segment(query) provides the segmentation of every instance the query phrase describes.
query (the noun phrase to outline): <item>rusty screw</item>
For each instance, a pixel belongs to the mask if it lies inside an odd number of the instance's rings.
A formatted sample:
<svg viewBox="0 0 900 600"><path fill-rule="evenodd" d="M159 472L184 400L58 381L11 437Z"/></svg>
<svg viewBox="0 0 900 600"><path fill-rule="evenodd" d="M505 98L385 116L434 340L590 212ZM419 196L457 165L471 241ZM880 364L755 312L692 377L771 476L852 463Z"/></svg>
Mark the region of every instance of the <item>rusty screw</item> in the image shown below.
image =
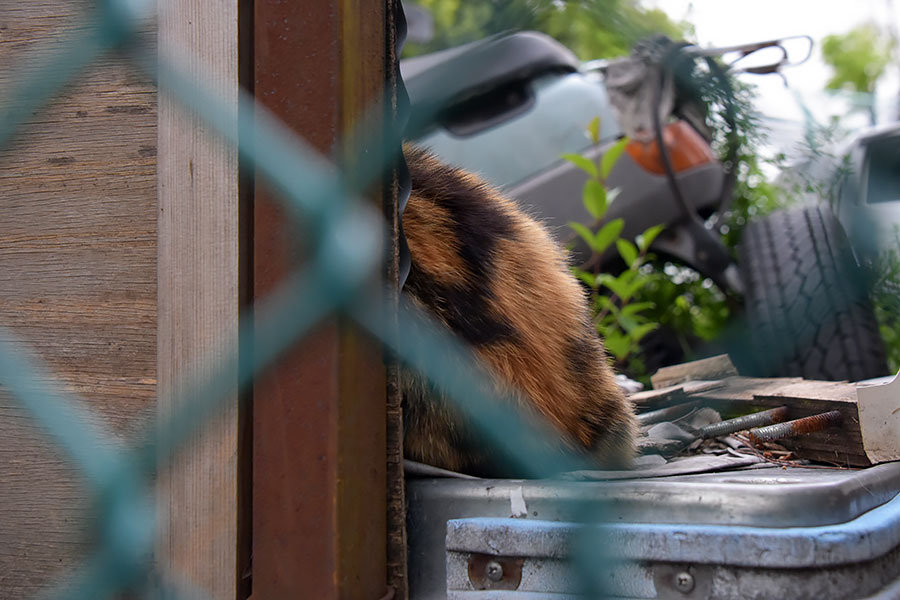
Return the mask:
<svg viewBox="0 0 900 600"><path fill-rule="evenodd" d="M840 411L835 410L824 413L765 427L751 429L749 433L751 440L756 443L776 440L803 434L816 432L826 429L831 426L840 424L842 417Z"/></svg>
<svg viewBox="0 0 900 600"><path fill-rule="evenodd" d="M496 582L500 581L503 577L503 570L502 566L499 562L495 560L490 560L485 566L485 576L490 580Z"/></svg>
<svg viewBox="0 0 900 600"><path fill-rule="evenodd" d="M685 594L689 593L694 589L695 583L693 576L690 573L686 572L681 572L675 575L674 582L675 588L680 592Z"/></svg>

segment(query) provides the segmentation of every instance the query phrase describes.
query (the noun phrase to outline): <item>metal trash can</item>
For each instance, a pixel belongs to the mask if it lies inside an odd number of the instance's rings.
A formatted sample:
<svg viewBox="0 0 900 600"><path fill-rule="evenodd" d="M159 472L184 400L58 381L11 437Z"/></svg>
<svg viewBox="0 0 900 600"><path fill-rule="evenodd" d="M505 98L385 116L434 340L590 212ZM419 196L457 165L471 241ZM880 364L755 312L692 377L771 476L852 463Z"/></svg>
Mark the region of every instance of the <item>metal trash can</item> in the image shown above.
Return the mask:
<svg viewBox="0 0 900 600"><path fill-rule="evenodd" d="M740 470L606 482L433 479L410 479L408 484L411 597L415 600L445 598L465 600L585 597L586 583L599 584L606 593L618 598L803 599L900 598L900 463L889 463L861 470L785 468L757 464ZM597 526L591 515L602 514L605 524ZM611 554L624 560L616 562L605 561Z"/></svg>

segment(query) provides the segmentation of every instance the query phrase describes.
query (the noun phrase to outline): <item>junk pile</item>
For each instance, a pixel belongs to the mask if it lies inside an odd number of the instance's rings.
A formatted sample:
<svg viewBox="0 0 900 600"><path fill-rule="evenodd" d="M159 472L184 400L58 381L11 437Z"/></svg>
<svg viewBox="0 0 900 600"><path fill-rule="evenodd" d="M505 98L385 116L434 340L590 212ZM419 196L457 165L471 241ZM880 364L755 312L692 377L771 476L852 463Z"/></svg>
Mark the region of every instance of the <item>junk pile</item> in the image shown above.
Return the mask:
<svg viewBox="0 0 900 600"><path fill-rule="evenodd" d="M844 467L863 467L900 458L900 383L886 378L868 385L852 383L805 380L801 378L756 378L739 376L728 357L723 355L662 369L651 379L654 389L630 394L641 426L639 445L643 463L658 463L672 458L699 454L757 456L766 460L794 464L798 461L816 461Z"/></svg>

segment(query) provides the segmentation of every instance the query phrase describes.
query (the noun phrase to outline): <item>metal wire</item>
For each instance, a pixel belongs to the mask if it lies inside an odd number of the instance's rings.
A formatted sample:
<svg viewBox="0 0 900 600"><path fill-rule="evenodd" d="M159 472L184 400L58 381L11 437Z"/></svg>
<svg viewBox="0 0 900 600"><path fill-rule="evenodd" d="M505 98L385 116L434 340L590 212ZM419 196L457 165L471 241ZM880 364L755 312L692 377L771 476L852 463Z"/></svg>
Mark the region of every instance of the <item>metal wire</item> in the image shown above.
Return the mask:
<svg viewBox="0 0 900 600"><path fill-rule="evenodd" d="M96 527L94 553L49 597L100 599L143 588L150 572L155 526L152 480L154 474L234 391L234 372L240 389L250 385L256 375L323 319L339 311L350 316L401 358L422 371L448 395L494 445L524 473L541 476L585 467L585 462L558 449L548 452L546 430L527 419L511 415L508 405L493 397L488 379L463 346L409 307L401 307L404 336L388 326L392 319L377 308L388 304L364 299L358 290L377 268L383 221L370 206L357 201L339 172L242 93L236 109L229 108L199 83L139 47L127 47L125 55L156 80L161 94L169 94L186 109L201 117L218 135L238 148L243 164L258 171L278 193L283 204L315 242L312 259L287 278L275 292L254 307L254 327L241 331L208 377L173 387L191 401L174 402L181 408L158 425L147 425L143 442L130 449L116 448L105 431L96 427L74 398L54 387L46 370L22 350L23 343L6 330L0 330L0 384L6 387L78 469L92 495L95 514L84 517ZM49 41L39 54L49 57L27 69L8 98L0 120L0 149L8 146L35 111L47 105L100 56L131 43L139 26L154 4L143 0L104 0L88 23L67 37ZM380 143L387 164L399 154L401 134L395 131ZM387 165L366 165L365 178L378 177ZM352 187L360 190L368 182L355 180ZM177 595L166 587L165 598Z"/></svg>

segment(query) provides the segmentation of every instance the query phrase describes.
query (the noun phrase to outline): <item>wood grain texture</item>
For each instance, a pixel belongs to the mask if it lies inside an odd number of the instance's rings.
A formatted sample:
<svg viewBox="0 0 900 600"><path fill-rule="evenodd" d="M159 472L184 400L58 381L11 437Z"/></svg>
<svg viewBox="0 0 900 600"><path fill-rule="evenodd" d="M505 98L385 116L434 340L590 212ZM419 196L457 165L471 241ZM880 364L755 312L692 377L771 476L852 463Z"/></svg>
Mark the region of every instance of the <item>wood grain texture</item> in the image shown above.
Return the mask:
<svg viewBox="0 0 900 600"><path fill-rule="evenodd" d="M27 342L34 356L50 367L62 389L79 394L91 420L111 431L115 440L124 441L135 436L152 417L156 387L156 98L154 87L121 59L105 56L44 111L37 112L14 143L0 152L0 322ZM76 567L89 552L90 500L75 470L11 397L0 396L0 598L30 598L56 581L62 574ZM12 86L28 74L27 62L45 51L48 42L83 17L88 1L37 0L25 3L0 2L0 113Z"/></svg>
<svg viewBox="0 0 900 600"><path fill-rule="evenodd" d="M237 333L239 305L238 263L238 177L236 152L216 139L198 117L183 113L164 93L160 101L159 142L159 322L158 355L160 420L176 411L172 398L186 376L206 376L213 361L221 357ZM235 598L237 561L237 398L236 393L222 408L216 419L195 436L160 478L158 503L163 521L158 550L158 563L170 578L189 582L212 598L222 600ZM221 101L236 107L238 86L237 2L191 0L160 3L159 24L160 54L176 63L188 75L209 87Z"/></svg>

